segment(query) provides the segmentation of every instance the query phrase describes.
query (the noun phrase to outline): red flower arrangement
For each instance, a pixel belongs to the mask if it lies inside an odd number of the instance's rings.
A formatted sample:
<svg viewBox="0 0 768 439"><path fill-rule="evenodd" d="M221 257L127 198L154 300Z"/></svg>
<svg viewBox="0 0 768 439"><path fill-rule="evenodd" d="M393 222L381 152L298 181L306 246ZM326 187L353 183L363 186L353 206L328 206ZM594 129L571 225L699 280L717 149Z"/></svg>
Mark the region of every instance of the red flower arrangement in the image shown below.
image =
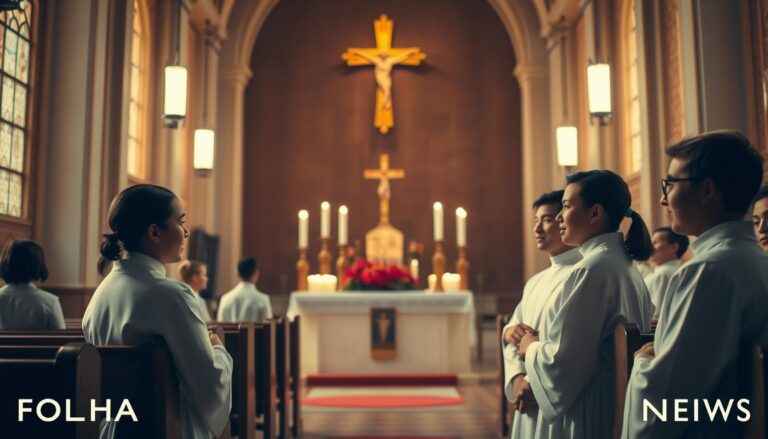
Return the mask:
<svg viewBox="0 0 768 439"><path fill-rule="evenodd" d="M359 259L345 273L343 280L345 284L345 290L413 290L415 283L413 278L405 267L397 265L392 265L374 264L363 259Z"/></svg>

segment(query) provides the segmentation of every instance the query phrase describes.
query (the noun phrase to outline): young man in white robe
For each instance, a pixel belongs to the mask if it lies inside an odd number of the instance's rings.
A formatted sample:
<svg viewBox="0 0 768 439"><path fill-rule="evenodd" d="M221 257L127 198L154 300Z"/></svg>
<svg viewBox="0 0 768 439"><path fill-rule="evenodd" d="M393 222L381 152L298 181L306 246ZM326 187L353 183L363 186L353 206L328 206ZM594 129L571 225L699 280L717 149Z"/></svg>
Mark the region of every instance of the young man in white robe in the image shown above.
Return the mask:
<svg viewBox="0 0 768 439"><path fill-rule="evenodd" d="M756 197L754 203L752 213L752 219L755 232L758 243L764 251L768 252L768 186L763 186Z"/></svg>
<svg viewBox="0 0 768 439"><path fill-rule="evenodd" d="M562 207L563 190L542 194L533 204L534 214L534 227L533 231L538 249L547 253L550 257L550 266L530 278L526 283L521 300L517 306L509 322L502 331L503 336L502 345L504 354L505 394L515 409L512 422L511 438L524 439L533 437L538 416L538 411L529 383L526 378L525 364L518 355L516 346L524 334L529 331L537 334L545 304L550 300L565 279L570 268L581 259L581 255L577 249L562 243L556 218Z"/></svg>
<svg viewBox="0 0 768 439"><path fill-rule="evenodd" d="M703 402L713 404L720 400L725 407L738 395L740 372L737 360L743 347L758 342L765 343L768 318L768 256L758 247L751 224L743 220L760 186L763 172L762 159L746 137L736 131L716 131L691 138L666 148L670 160L667 177L663 180L661 204L668 212L674 232L698 237L691 245L693 257L672 276L661 304L659 324L653 341L636 352L626 396L622 437L626 439L715 438L739 438L744 425L735 418L743 415L734 402L726 424L719 415L713 423ZM661 412L666 401L668 409L666 419L650 410L649 404ZM683 415L674 409L676 399L682 400ZM696 398L701 406L695 409Z"/></svg>
<svg viewBox="0 0 768 439"><path fill-rule="evenodd" d="M652 274L645 278L654 308L653 320L657 322L659 314L661 300L671 277L680 266L682 261L681 259L688 249L689 241L687 236L675 233L670 227L660 227L655 230L652 235L653 253L649 260L655 267Z"/></svg>
<svg viewBox="0 0 768 439"><path fill-rule="evenodd" d="M621 177L610 171L598 170L568 175L563 201L563 208L558 217L563 243L578 246L583 258L570 271L562 286L545 306L538 335L526 332L518 346L518 352L524 358L526 373L539 410L534 439L609 439L613 433L615 398L614 394L612 342L614 325L623 318L645 330L649 330L652 307L644 281L631 260L647 260L652 250L649 233L641 217L630 208L631 198L628 187ZM618 230L620 223L626 216L632 219L626 241Z"/></svg>
<svg viewBox="0 0 768 439"><path fill-rule="evenodd" d="M250 257L238 262L238 271L241 281L237 286L222 296L218 311L217 320L223 322L255 322L260 323L273 317L271 303L269 296L259 291L256 286L260 272L255 258Z"/></svg>

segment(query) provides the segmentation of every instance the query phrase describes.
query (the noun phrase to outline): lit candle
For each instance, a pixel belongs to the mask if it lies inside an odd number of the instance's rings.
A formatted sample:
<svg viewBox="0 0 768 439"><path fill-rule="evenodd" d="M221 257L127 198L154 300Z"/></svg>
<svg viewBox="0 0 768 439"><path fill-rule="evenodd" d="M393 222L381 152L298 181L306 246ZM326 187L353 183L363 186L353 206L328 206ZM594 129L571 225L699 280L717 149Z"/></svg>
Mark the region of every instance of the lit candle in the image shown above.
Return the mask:
<svg viewBox="0 0 768 439"><path fill-rule="evenodd" d="M461 207L456 209L457 235L457 247L466 247L466 224L467 214L466 210Z"/></svg>
<svg viewBox="0 0 768 439"><path fill-rule="evenodd" d="M433 205L433 223L434 241L443 241L443 208L442 203L436 201Z"/></svg>
<svg viewBox="0 0 768 439"><path fill-rule="evenodd" d="M338 245L346 245L348 241L348 210L346 206L343 205L339 207L338 212L339 217L338 220Z"/></svg>
<svg viewBox="0 0 768 439"><path fill-rule="evenodd" d="M414 280L417 280L419 277L419 263L418 259L412 259L410 262L410 273Z"/></svg>
<svg viewBox="0 0 768 439"><path fill-rule="evenodd" d="M299 249L306 249L308 244L308 222L309 214L307 210L300 210L298 214L299 222Z"/></svg>
<svg viewBox="0 0 768 439"><path fill-rule="evenodd" d="M445 272L442 277L443 291L458 291L460 284L460 274Z"/></svg>
<svg viewBox="0 0 768 439"><path fill-rule="evenodd" d="M326 238L330 237L330 205L327 201L321 202L321 238Z"/></svg>

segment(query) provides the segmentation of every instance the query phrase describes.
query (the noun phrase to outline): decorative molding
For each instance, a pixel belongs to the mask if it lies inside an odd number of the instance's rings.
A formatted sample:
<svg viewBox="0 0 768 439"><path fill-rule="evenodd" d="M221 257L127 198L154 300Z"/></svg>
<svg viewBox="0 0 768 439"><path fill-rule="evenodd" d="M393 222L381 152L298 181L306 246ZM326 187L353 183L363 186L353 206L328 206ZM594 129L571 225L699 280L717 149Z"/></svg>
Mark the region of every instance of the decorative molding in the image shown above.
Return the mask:
<svg viewBox="0 0 768 439"><path fill-rule="evenodd" d="M234 83L238 87L245 87L251 78L253 74L251 70L248 66L237 66L235 67L225 68L221 70L220 77L220 82Z"/></svg>
<svg viewBox="0 0 768 439"><path fill-rule="evenodd" d="M522 83L532 79L543 79L548 78L549 74L549 70L547 67L539 65L521 65L519 64L515 67L514 74L518 80L518 81Z"/></svg>

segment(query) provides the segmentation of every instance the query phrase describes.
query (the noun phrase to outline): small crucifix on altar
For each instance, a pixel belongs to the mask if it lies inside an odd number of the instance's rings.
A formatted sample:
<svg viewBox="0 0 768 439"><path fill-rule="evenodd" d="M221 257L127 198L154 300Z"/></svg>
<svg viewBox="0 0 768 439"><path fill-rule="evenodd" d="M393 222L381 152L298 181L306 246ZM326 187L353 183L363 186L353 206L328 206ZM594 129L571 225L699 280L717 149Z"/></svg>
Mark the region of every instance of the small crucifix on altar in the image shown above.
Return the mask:
<svg viewBox="0 0 768 439"><path fill-rule="evenodd" d="M404 169L389 169L389 154L381 154L378 169L368 169L364 171L364 178L380 180L377 192L379 199L380 217L378 225L366 234L366 257L369 261L390 264L402 264L404 243L403 233L390 224L389 217L391 192L389 181L395 179L402 179L406 176Z"/></svg>
<svg viewBox="0 0 768 439"><path fill-rule="evenodd" d="M396 65L404 65L417 66L426 58L426 54L417 47L399 48L392 48L393 22L385 15L381 15L379 19L374 21L374 27L376 43L376 48L348 48L341 58L346 61L348 66L355 66L374 65L374 72L377 85L376 102L374 124L382 134L386 134L394 124L392 100L392 90L391 70Z"/></svg>

